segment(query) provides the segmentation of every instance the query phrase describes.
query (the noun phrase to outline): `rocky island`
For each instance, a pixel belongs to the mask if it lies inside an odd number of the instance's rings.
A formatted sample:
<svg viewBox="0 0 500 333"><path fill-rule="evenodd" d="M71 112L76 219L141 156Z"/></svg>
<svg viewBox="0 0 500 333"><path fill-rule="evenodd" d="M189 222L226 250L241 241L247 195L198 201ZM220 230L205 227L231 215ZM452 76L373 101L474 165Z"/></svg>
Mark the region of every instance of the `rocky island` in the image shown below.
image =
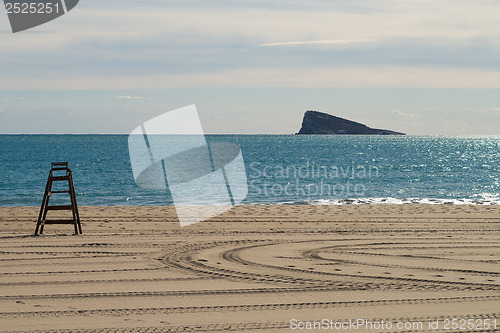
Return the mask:
<svg viewBox="0 0 500 333"><path fill-rule="evenodd" d="M405 135L405 133L382 129L377 129L371 128L363 124L317 111L305 111L301 129L297 134L319 134L342 135L348 134L363 135Z"/></svg>

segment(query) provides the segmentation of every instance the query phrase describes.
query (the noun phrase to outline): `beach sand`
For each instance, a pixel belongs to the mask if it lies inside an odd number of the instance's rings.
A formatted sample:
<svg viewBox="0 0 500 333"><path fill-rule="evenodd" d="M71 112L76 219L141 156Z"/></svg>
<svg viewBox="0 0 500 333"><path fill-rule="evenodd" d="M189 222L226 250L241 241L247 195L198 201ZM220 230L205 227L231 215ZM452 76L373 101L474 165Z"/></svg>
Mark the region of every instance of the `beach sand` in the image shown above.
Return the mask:
<svg viewBox="0 0 500 333"><path fill-rule="evenodd" d="M282 205L278 206L239 206L224 214L201 223L182 228L177 224L173 207L80 207L84 235L74 236L72 225L47 225L43 236L33 237L38 211L36 207L0 208L0 331L103 332L185 332L256 331L260 332L307 331L292 328L327 319L331 329L314 331L343 332L500 332L500 206L424 205L386 205L334 206ZM359 319L360 326L345 326Z"/></svg>

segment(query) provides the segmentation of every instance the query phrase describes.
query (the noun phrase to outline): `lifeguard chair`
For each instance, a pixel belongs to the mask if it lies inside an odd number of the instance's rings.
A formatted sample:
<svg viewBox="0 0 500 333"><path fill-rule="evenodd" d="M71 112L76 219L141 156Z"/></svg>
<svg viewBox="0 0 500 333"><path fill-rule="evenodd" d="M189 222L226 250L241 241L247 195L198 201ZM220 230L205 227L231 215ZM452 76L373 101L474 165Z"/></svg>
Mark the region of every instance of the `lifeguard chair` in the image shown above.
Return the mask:
<svg viewBox="0 0 500 333"><path fill-rule="evenodd" d="M82 234L81 225L78 210L73 180L71 171L68 166L68 162L56 162L51 164L51 169L49 174L43 199L39 214L35 232L35 235L43 234L44 226L47 224L73 224L74 226L75 234ZM58 194L60 193L68 193L70 197L70 205L49 205L49 201L53 194ZM57 219L47 220L47 213L52 210L58 211L65 210L71 210L73 219ZM59 181L68 182L68 188L63 190L52 190L53 182L61 182Z"/></svg>

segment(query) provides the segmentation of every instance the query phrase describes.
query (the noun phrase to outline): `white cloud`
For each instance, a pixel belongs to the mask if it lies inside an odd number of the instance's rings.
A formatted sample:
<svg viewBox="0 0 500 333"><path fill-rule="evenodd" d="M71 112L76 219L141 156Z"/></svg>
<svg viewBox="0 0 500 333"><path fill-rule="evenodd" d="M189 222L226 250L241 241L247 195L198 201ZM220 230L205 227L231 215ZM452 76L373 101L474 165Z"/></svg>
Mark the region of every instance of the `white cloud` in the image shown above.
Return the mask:
<svg viewBox="0 0 500 333"><path fill-rule="evenodd" d="M263 47L276 46L289 46L312 45L343 45L357 43L374 42L378 40L374 39L339 39L337 40L322 40L300 41L279 42L271 43L266 43L257 45Z"/></svg>
<svg viewBox="0 0 500 333"><path fill-rule="evenodd" d="M117 96L113 97L116 99L120 99L137 100L144 100L145 98L146 97L136 96Z"/></svg>
<svg viewBox="0 0 500 333"><path fill-rule="evenodd" d="M400 109L396 109L391 112L391 113L398 116L407 117L413 118L415 115L411 113L406 113L399 110Z"/></svg>
<svg viewBox="0 0 500 333"><path fill-rule="evenodd" d="M25 98L21 96L21 97L14 98L8 97L3 98L1 101L4 102L14 101L16 100L23 101L24 99Z"/></svg>
<svg viewBox="0 0 500 333"><path fill-rule="evenodd" d="M459 107L426 107L428 108L423 108L423 111L428 111L432 112L437 111L453 111L472 112L472 113L479 112L496 112L500 111L500 107L471 107L467 108Z"/></svg>

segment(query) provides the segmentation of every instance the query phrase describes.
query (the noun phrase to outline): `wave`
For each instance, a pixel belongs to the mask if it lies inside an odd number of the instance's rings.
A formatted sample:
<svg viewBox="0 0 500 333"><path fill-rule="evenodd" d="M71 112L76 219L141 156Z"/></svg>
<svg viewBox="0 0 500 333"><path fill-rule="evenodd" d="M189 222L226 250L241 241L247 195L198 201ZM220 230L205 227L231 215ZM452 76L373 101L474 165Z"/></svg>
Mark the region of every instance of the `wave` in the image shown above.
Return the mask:
<svg viewBox="0 0 500 333"><path fill-rule="evenodd" d="M279 203L285 205L362 205L369 204L373 205L384 204L433 204L438 205L442 204L459 205L500 205L500 197L470 199L468 198L451 199L433 198L404 198L404 199L389 197L382 198L363 198L341 199L320 199L307 201L303 200L285 202Z"/></svg>

